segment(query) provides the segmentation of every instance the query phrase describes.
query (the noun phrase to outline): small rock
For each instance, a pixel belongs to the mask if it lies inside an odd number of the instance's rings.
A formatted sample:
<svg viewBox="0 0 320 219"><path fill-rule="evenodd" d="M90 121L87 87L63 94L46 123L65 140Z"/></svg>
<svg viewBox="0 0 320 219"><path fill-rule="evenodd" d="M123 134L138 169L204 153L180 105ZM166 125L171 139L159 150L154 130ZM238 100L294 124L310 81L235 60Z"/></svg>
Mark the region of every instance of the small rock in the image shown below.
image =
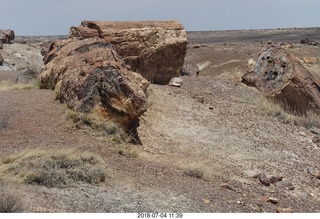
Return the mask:
<svg viewBox="0 0 320 219"><path fill-rule="evenodd" d="M203 203L205 204L209 204L211 201L207 199L202 199Z"/></svg>
<svg viewBox="0 0 320 219"><path fill-rule="evenodd" d="M278 204L279 202L279 200L277 198L269 197L268 203L269 202L273 204Z"/></svg>
<svg viewBox="0 0 320 219"><path fill-rule="evenodd" d="M310 196L315 197L314 193L310 193Z"/></svg>
<svg viewBox="0 0 320 219"><path fill-rule="evenodd" d="M278 213L293 213L293 212L292 208L279 208L275 211Z"/></svg>
<svg viewBox="0 0 320 219"><path fill-rule="evenodd" d="M275 184L276 187L278 188L290 190L294 190L295 187L294 186L292 183L292 182L285 180L284 181L280 181L276 183Z"/></svg>
<svg viewBox="0 0 320 219"><path fill-rule="evenodd" d="M220 187L225 189L232 190L233 190L231 186L227 183L224 183L220 185Z"/></svg>
<svg viewBox="0 0 320 219"><path fill-rule="evenodd" d="M257 175L253 176L253 178L257 178L260 182L262 184L266 186L270 186L270 181L267 177L266 174L262 173L258 173L260 174L255 174Z"/></svg>
<svg viewBox="0 0 320 219"><path fill-rule="evenodd" d="M27 70L22 71L17 77L15 81L17 83L22 84L29 83L35 80L36 79L38 74L30 69L25 69Z"/></svg>
<svg viewBox="0 0 320 219"><path fill-rule="evenodd" d="M310 167L308 167L307 170L308 173L313 176L317 178L318 179L320 179L320 171L317 169Z"/></svg>
<svg viewBox="0 0 320 219"><path fill-rule="evenodd" d="M273 176L271 177L270 178L270 183L274 184L283 180L283 177L281 176Z"/></svg>
<svg viewBox="0 0 320 219"><path fill-rule="evenodd" d="M209 110L212 110L215 109L211 106L210 105Z"/></svg>
<svg viewBox="0 0 320 219"><path fill-rule="evenodd" d="M170 80L169 84L170 86L181 87L183 83L183 79L179 77L174 77Z"/></svg>

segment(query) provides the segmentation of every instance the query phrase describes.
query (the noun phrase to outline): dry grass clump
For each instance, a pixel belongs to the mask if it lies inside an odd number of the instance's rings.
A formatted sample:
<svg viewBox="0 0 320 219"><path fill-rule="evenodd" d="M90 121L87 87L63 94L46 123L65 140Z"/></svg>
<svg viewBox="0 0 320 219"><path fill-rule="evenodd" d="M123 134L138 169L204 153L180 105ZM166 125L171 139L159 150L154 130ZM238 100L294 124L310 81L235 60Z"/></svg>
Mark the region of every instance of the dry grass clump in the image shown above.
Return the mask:
<svg viewBox="0 0 320 219"><path fill-rule="evenodd" d="M184 174L188 176L193 177L204 180L210 181L212 176L211 176L212 174L210 169L209 166L202 163L194 162L190 162L192 163L183 163L178 165L182 170Z"/></svg>
<svg viewBox="0 0 320 219"><path fill-rule="evenodd" d="M110 137L112 141L119 142L119 143L123 142L127 142L131 139L130 138L123 129L111 121L103 121L93 114L86 114L74 111L68 108L66 110L67 117L70 118L73 124L73 128L88 128L88 127L95 131L99 132L101 135L105 135Z"/></svg>
<svg viewBox="0 0 320 219"><path fill-rule="evenodd" d="M120 145L117 147L116 148L117 153L123 156L130 158L137 158L139 155L139 151L134 149L134 148L131 147L131 145L127 145L123 144L125 145Z"/></svg>
<svg viewBox="0 0 320 219"><path fill-rule="evenodd" d="M319 115L314 112L309 112L304 115L298 115L298 113L288 110L288 107L284 107L278 102L272 99L265 99L261 101L260 101L258 105L262 112L269 116L276 117L282 122L286 124L290 124L290 123L298 126L302 126L306 128L310 128L315 127L320 128L320 115Z"/></svg>
<svg viewBox="0 0 320 219"><path fill-rule="evenodd" d="M13 90L24 90L35 89L39 89L39 83L36 79L33 83L28 83L24 84L16 83L8 81L0 81L0 91Z"/></svg>
<svg viewBox="0 0 320 219"><path fill-rule="evenodd" d="M49 187L66 187L74 185L79 182L93 184L105 183L107 179L111 178L111 171L107 168L103 159L95 155L87 153L80 153L70 150L60 150L56 151L52 150L43 150L37 149L35 150L27 150L7 157L1 160L0 165L0 177L6 178L8 180L32 184L43 185Z"/></svg>
<svg viewBox="0 0 320 219"><path fill-rule="evenodd" d="M24 208L24 205L23 200L21 196L18 192L17 189L11 186L5 185L7 184L0 183L0 213L18 213L23 212Z"/></svg>

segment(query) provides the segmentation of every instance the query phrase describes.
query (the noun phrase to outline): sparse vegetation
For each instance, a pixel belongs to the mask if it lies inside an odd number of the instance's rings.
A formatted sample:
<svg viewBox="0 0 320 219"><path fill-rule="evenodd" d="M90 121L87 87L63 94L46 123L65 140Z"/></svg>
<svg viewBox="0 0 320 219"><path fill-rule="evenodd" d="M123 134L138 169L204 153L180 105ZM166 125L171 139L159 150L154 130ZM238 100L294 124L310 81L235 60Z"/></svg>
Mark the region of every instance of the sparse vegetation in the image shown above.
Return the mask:
<svg viewBox="0 0 320 219"><path fill-rule="evenodd" d="M24 208L23 200L21 196L18 192L14 187L3 184L0 184L0 213L18 213L23 212Z"/></svg>
<svg viewBox="0 0 320 219"><path fill-rule="evenodd" d="M179 165L182 167L183 171L184 174L188 176L197 178L202 179L207 179L208 167L203 164L197 163L192 162L192 163L185 164L183 165Z"/></svg>
<svg viewBox="0 0 320 219"><path fill-rule="evenodd" d="M0 177L18 182L41 185L49 187L67 187L79 182L94 184L105 183L111 176L111 172L106 166L104 161L99 157L95 155L83 152L82 154L71 150L43 150L37 149L35 150L27 150L7 157L1 160L0 165Z"/></svg>
<svg viewBox="0 0 320 219"><path fill-rule="evenodd" d="M0 81L0 91L11 90L24 90L35 89L39 89L39 84L38 80L35 80L33 83L21 84L16 83L8 81Z"/></svg>
<svg viewBox="0 0 320 219"><path fill-rule="evenodd" d="M130 138L121 127L117 126L116 124L111 121L103 121L100 119L94 114L86 114L78 112L75 111L70 109L66 106L66 111L67 117L71 119L74 127L77 128L84 128L89 127L94 130L99 132L103 135L109 136L112 141L120 143L123 142L128 142Z"/></svg>
<svg viewBox="0 0 320 219"><path fill-rule="evenodd" d="M146 98L147 104L147 108L153 105L154 102L156 98L156 96L153 89L150 87L149 87L146 93L147 100Z"/></svg>
<svg viewBox="0 0 320 219"><path fill-rule="evenodd" d="M293 124L307 128L310 128L315 127L320 128L320 116L313 112L309 112L306 114L301 116L294 112L291 112L284 107L279 103L274 100L270 99L265 99L259 102L259 107L265 114L269 116L276 117L282 122L286 124L292 123Z"/></svg>
<svg viewBox="0 0 320 219"><path fill-rule="evenodd" d="M121 145L116 149L118 153L119 154L123 156L130 158L137 158L139 156L139 152L131 147L130 145Z"/></svg>

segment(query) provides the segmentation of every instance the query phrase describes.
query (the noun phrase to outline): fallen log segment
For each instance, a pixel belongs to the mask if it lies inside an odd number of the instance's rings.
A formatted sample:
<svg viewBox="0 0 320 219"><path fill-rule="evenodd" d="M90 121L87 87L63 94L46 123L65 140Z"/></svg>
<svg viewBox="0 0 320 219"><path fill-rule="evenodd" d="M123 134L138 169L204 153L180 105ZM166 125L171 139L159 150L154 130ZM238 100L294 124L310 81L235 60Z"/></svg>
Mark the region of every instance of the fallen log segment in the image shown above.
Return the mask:
<svg viewBox="0 0 320 219"><path fill-rule="evenodd" d="M265 95L270 97L274 97L282 102L293 111L299 114L305 114L309 111L314 111L320 114L320 83L319 79L313 75L305 68L301 65L297 58L292 55L288 50L278 46L272 46L260 54L254 68L253 72L249 73L243 77L243 80L249 84L254 84L255 87Z"/></svg>
<svg viewBox="0 0 320 219"><path fill-rule="evenodd" d="M114 49L113 45L100 38L91 38L83 40L72 39L56 41L53 48L57 49L51 57L40 76L41 83L43 88L53 88L59 100L66 103L68 107L80 112L88 114L93 113L102 119L107 121L111 120L125 128L129 127L130 123L134 121L146 111L146 97L145 95L149 82L143 78L140 74L133 72L126 68L126 65L123 60Z"/></svg>
<svg viewBox="0 0 320 219"><path fill-rule="evenodd" d="M124 58L126 64L130 65L132 70L139 73L150 82L161 84L167 84L172 77L179 76L183 65L186 54L187 40L186 33L179 21L134 21L128 22L88 21L83 21L80 27L71 27L69 37L72 38L79 38L84 39L94 37L99 37L113 44L118 54Z"/></svg>

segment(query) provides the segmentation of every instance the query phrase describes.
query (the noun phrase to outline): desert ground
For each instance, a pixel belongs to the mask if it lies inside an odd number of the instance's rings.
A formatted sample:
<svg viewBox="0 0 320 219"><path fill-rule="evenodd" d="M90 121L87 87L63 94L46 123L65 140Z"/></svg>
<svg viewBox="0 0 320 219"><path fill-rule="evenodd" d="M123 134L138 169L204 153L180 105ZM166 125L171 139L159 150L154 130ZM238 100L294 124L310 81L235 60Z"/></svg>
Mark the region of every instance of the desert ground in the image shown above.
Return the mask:
<svg viewBox="0 0 320 219"><path fill-rule="evenodd" d="M27 89L10 87L5 81L13 81L24 67L29 66L40 71L43 64L39 45L44 41L55 37L18 37L13 44L4 45L3 54L8 63L15 64L0 70L0 184L7 187L19 197L21 212L101 212L105 213L136 212L159 212L210 213L227 212L231 213L288 211L293 212L320 212L320 177L317 172L320 168L320 121L318 117L299 118L286 113L275 103L269 101L255 88L241 83L241 77L247 72L247 60L257 58L260 51L268 47L270 43L283 43L291 46L287 49L300 59L307 57L320 57L320 46L302 45L299 41L306 38L320 42L320 28L309 28L305 29L290 29L188 32L189 43L185 63L201 66L201 70L197 77L183 77L183 85L179 87L151 84L148 93L148 110L140 119L140 125L137 130L141 145L120 141L115 137L105 135L89 127L76 125L68 115L66 107L57 101L53 91L35 88ZM21 179L27 175L14 165L8 166L14 161L19 162L19 156L27 150L31 153L46 151L55 154L62 150L68 150L72 153L89 154L102 160L101 162L108 171L108 176L104 182L96 183L78 182L56 186L47 186L37 183L26 183ZM282 183L266 185L253 176L263 172L268 177L283 177ZM320 63L303 63L304 66L315 74L319 73Z"/></svg>

